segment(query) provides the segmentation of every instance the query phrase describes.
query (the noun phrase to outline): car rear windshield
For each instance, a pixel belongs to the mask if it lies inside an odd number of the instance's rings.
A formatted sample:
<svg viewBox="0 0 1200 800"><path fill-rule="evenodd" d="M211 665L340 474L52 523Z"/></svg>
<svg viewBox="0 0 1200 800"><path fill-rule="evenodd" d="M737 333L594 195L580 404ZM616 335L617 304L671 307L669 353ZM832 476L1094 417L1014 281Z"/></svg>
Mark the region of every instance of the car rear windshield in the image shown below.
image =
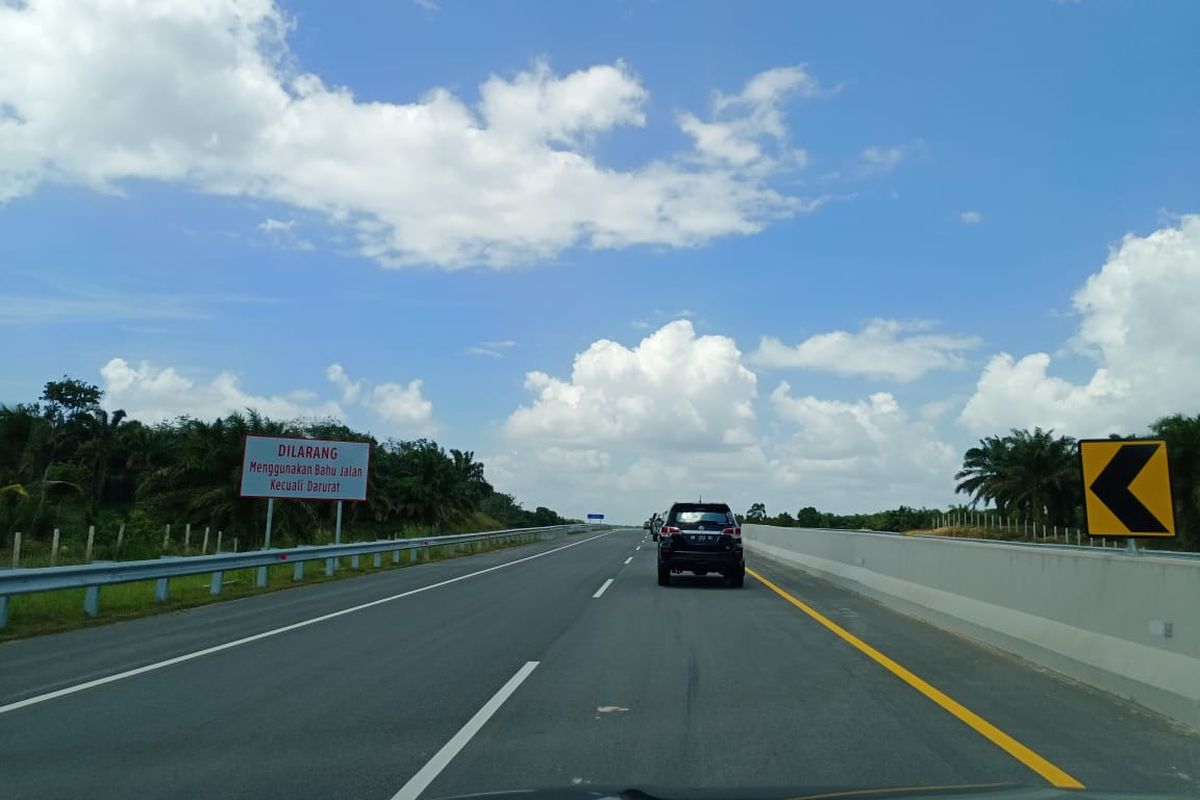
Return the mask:
<svg viewBox="0 0 1200 800"><path fill-rule="evenodd" d="M698 509L673 509L669 523L668 524L685 530L698 528L703 525L706 529L712 529L718 526L723 527L733 525L734 521L732 514L726 510L696 508Z"/></svg>

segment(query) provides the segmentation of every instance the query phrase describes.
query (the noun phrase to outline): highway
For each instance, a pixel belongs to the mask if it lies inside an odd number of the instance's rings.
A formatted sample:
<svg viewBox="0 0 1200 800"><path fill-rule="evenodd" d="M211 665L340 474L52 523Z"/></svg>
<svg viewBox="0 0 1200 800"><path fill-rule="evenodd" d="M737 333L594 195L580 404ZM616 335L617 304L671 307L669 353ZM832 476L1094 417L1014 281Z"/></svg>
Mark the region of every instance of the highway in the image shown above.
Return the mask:
<svg viewBox="0 0 1200 800"><path fill-rule="evenodd" d="M784 788L788 790L1013 783L1043 786L1069 779L1093 789L1200 793L1200 736L1128 703L914 620L778 562L750 556L745 589L728 589L720 579L685 577L666 589L656 586L653 546L638 529L557 540L253 597L185 611L0 645L0 796L5 798L268 797L430 798L533 787Z"/></svg>

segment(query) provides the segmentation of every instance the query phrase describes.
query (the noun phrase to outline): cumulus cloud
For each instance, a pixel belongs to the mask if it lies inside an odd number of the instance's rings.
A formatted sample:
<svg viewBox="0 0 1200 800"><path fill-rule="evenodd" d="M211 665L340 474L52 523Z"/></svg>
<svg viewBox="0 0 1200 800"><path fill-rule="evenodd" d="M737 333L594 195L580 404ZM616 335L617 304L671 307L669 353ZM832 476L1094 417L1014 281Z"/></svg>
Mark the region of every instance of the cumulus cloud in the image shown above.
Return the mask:
<svg viewBox="0 0 1200 800"><path fill-rule="evenodd" d="M757 378L745 364L733 340L721 335L697 335L690 322L676 319L629 347L602 339L576 355L570 378L555 378L544 372L529 372L526 385L535 398L512 413L504 424L505 450L485 456L493 482L504 491L579 514L598 510L634 522L678 499L703 497L725 500L741 511L758 500L791 510L810 503L829 510L848 511L908 504L945 502L950 498L957 451L941 439L933 425L937 414L908 414L890 393L878 393L865 400L845 401L797 395L783 382L768 398L774 413L764 434L755 408Z"/></svg>
<svg viewBox="0 0 1200 800"><path fill-rule="evenodd" d="M863 400L843 401L793 395L789 383L783 381L771 394L770 401L780 419L798 426L781 447L771 466L778 482L805 488L813 503L858 508L881 508L903 504L941 504L950 492L952 476L958 462L958 453L929 422L906 412L891 393L878 392Z"/></svg>
<svg viewBox="0 0 1200 800"><path fill-rule="evenodd" d="M745 445L754 439L756 377L741 364L741 355L732 338L712 335L698 336L689 320L679 320L667 324L630 349L612 340L599 340L575 358L571 376L567 381L536 370L526 375L525 387L535 395L533 402L514 411L503 427L510 439L570 447L634 445L685 450L725 450Z"/></svg>
<svg viewBox="0 0 1200 800"><path fill-rule="evenodd" d="M434 432L433 403L422 396L423 381L415 379L406 384L386 383L372 385L363 380L352 381L341 364L333 363L327 368L326 375L329 381L341 391L343 402L357 405L369 409L390 424L390 432L400 436L426 435Z"/></svg>
<svg viewBox="0 0 1200 800"><path fill-rule="evenodd" d="M786 345L774 337L763 337L758 348L750 358L751 363L765 367L814 369L841 374L891 379L907 382L915 380L932 370L961 368L965 362L962 354L979 346L980 342L976 337L930 333L931 326L928 322L875 319L866 324L859 332L836 331L815 335L794 346Z"/></svg>
<svg viewBox="0 0 1200 800"><path fill-rule="evenodd" d="M974 210L968 210L960 213L960 221L966 225L974 225L978 224L982 221L983 217L981 212Z"/></svg>
<svg viewBox="0 0 1200 800"><path fill-rule="evenodd" d="M124 408L133 418L146 422L166 420L181 416L209 419L251 409L273 418L288 419L303 417L342 417L342 409L335 401L319 402L311 391L299 390L280 395L255 395L243 389L237 376L229 372L221 372L210 383L201 383L182 375L174 367L157 367L145 360L135 366L122 358L112 358L101 369L102 387L105 392L104 403L110 408Z"/></svg>
<svg viewBox="0 0 1200 800"><path fill-rule="evenodd" d="M492 76L481 84L476 106L439 87L408 103L367 102L298 68L286 40L293 24L271 0L165 0L149 5L81 0L0 4L0 162L0 202L32 192L46 181L112 192L131 191L136 180L168 181L218 195L264 198L314 212L355 231L361 253L386 265L499 266L551 256L569 247L696 246L719 236L753 234L775 219L813 210L821 201L782 194L769 183L778 170L802 162L801 151L788 149L783 107L786 97L812 95L817 83L802 67L779 68L755 75L737 95L717 97L711 122L689 114L679 120L696 142L694 149L624 170L599 164L591 146L602 134L645 124L648 91L625 63L599 64L558 76L544 62L511 77Z"/></svg>
<svg viewBox="0 0 1200 800"><path fill-rule="evenodd" d="M1195 346L1200 340L1200 238L1200 215L1192 215L1143 237L1130 234L1111 250L1107 262L1074 294L1073 303L1080 324L1071 345L1096 365L1089 379L1079 383L1051 374L1052 356L1043 352L1017 358L1005 352L997 355L987 364L959 419L969 431L981 434L1037 425L1080 437L1142 430L1158 416L1194 409L1200 392L1200 363Z"/></svg>

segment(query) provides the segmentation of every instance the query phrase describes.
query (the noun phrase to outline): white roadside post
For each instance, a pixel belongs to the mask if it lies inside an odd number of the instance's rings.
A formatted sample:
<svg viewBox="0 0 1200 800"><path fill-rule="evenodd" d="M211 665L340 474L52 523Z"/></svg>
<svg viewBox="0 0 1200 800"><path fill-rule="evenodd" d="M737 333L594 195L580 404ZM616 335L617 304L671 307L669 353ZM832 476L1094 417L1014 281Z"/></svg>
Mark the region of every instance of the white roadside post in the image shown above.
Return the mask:
<svg viewBox="0 0 1200 800"><path fill-rule="evenodd" d="M207 525L204 530L203 538L202 543L202 555L206 555L209 539L209 535L210 529Z"/></svg>
<svg viewBox="0 0 1200 800"><path fill-rule="evenodd" d="M22 532L18 531L14 533L12 556L12 569L19 569Z"/></svg>
<svg viewBox="0 0 1200 800"><path fill-rule="evenodd" d="M60 534L60 530L57 527L53 530L50 562L51 567L56 565L59 548Z"/></svg>
<svg viewBox="0 0 1200 800"><path fill-rule="evenodd" d="M84 562L89 564L92 560L92 556L94 543L95 529L95 525L89 525L88 533L86 542Z"/></svg>
<svg viewBox="0 0 1200 800"><path fill-rule="evenodd" d="M183 554L188 556L190 549L190 540L191 522L185 524L185 531L183 547Z"/></svg>
<svg viewBox="0 0 1200 800"><path fill-rule="evenodd" d="M122 546L126 523L122 522L119 527L116 542L116 553L119 555L120 550Z"/></svg>
<svg viewBox="0 0 1200 800"><path fill-rule="evenodd" d="M165 555L168 549L170 540L170 524L166 524L165 529L164 536L162 546L162 551Z"/></svg>
<svg viewBox="0 0 1200 800"><path fill-rule="evenodd" d="M264 543L263 550L270 549L273 517L273 510L274 498L272 497L268 499ZM267 586L267 567L263 566L258 568L256 578L256 586L261 588Z"/></svg>

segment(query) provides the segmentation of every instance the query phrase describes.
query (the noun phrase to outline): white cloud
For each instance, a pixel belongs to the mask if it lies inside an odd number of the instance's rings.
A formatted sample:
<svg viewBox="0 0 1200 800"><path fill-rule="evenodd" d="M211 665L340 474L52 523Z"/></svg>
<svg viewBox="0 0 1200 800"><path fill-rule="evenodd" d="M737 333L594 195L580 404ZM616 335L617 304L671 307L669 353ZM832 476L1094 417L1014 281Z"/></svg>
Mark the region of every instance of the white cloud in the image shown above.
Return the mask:
<svg viewBox="0 0 1200 800"><path fill-rule="evenodd" d="M815 369L840 374L892 379L906 382L915 380L932 370L961 368L964 364L963 353L979 346L980 342L975 337L930 333L930 323L921 322L874 319L856 333L837 331L815 335L794 346L789 346L772 337L763 337L758 348L750 358L751 363L767 367Z"/></svg>
<svg viewBox="0 0 1200 800"><path fill-rule="evenodd" d="M1106 262L1075 294L1072 302L1081 322L1071 346L1095 362L1095 370L1086 382L1078 383L1050 374L1051 355L1037 352L1018 359L1004 352L990 359L959 419L969 431L981 434L1037 425L1076 437L1141 431L1158 416L1193 410L1200 395L1200 358L1197 354L1200 327L1200 215L1192 215L1143 237L1129 234L1110 253Z"/></svg>
<svg viewBox="0 0 1200 800"><path fill-rule="evenodd" d="M900 505L941 504L950 495L958 454L927 420L912 418L889 392L874 393L868 399L849 402L791 395L791 386L784 381L772 392L770 399L779 418L799 426L771 465L777 481L802 488L813 505L873 510Z"/></svg>
<svg viewBox="0 0 1200 800"><path fill-rule="evenodd" d="M691 323L680 319L664 326L631 349L611 340L599 340L575 358L571 378L565 381L537 371L526 374L526 388L535 394L533 404L516 409L503 428L512 440L570 447L624 446L659 447L672 451L727 450L753 442L755 376L741 364L741 355L732 339L722 336L697 336Z"/></svg>
<svg viewBox="0 0 1200 800"><path fill-rule="evenodd" d="M275 246L285 249L308 251L314 250L315 246L310 242L298 236L295 231L297 224L294 219L283 221L272 218L268 218L256 226L257 230L263 232Z"/></svg>
<svg viewBox="0 0 1200 800"><path fill-rule="evenodd" d="M796 165L803 166L808 158L804 150L786 148L787 130L782 105L789 95L812 97L821 93L821 87L815 78L809 74L803 65L768 70L753 77L738 94L729 96L718 93L713 102L714 121L704 122L692 113L679 114L678 121L681 129L693 138L697 152L702 159L739 168L772 167L776 162L763 149L764 140L770 140Z"/></svg>
<svg viewBox="0 0 1200 800"><path fill-rule="evenodd" d="M424 398L421 393L423 381L414 379L406 385L391 383L380 384L373 387L369 396L362 401L365 406L373 410L386 420L397 426L408 435L432 433L434 429L432 423L432 402Z"/></svg>
<svg viewBox="0 0 1200 800"><path fill-rule="evenodd" d="M982 221L983 217L981 212L974 210L962 211L960 215L960 220L963 224L970 225L974 225L978 224Z"/></svg>
<svg viewBox="0 0 1200 800"><path fill-rule="evenodd" d="M440 5L432 0L414 0L414 4L426 11L431 12L435 12L440 11Z"/></svg>
<svg viewBox="0 0 1200 800"><path fill-rule="evenodd" d="M885 146L875 145L864 148L859 155L859 172L865 175L882 173L892 171L923 147L922 143Z"/></svg>
<svg viewBox="0 0 1200 800"><path fill-rule="evenodd" d="M499 340L497 341L488 341L469 347L466 352L469 355L479 357L486 357L498 359L504 358L504 351L515 347L517 343L512 340Z"/></svg>
<svg viewBox="0 0 1200 800"><path fill-rule="evenodd" d="M957 452L937 435L930 414L908 415L888 392L853 402L793 396L785 383L768 400L775 411L768 437L761 432L755 406L757 378L744 364L733 339L717 335L697 336L690 322L676 319L630 348L600 339L575 357L571 378L559 380L541 371L527 374L527 387L536 394L533 402L514 411L503 426L507 449L484 457L491 479L501 490L578 515L600 510L620 520L637 521L679 499L703 497L728 501L740 512L757 500L792 511L807 503L839 512L871 510L904 504L943 503L950 499Z"/></svg>
<svg viewBox="0 0 1200 800"><path fill-rule="evenodd" d="M295 226L295 220L282 221L271 218L268 218L256 226L258 230L269 233L284 232L291 231Z"/></svg>
<svg viewBox="0 0 1200 800"><path fill-rule="evenodd" d="M199 383L180 374L172 367L157 367L144 360L135 367L123 358L113 358L101 368L102 386L105 392L104 403L108 408L124 408L131 417L146 422L162 421L185 415L207 420L252 408L271 418L288 419L303 417L342 417L342 408L335 402L314 402L314 394L303 389L280 395L254 395L241 388L239 378L231 372L221 372L210 383Z"/></svg>
<svg viewBox="0 0 1200 800"><path fill-rule="evenodd" d="M153 4L45 1L0 5L0 106L12 111L0 117L0 202L26 194L47 181L118 193L140 179L179 183L213 194L262 198L318 213L355 231L361 253L388 265L500 266L552 256L568 247L619 248L633 245L696 246L720 236L753 234L773 220L813 210L824 201L785 195L770 186L770 176L803 160L787 146L782 104L787 95L812 95L817 84L801 67L775 68L753 77L739 95L717 97L712 123L688 116L697 149L624 170L598 164L590 144L616 128L644 125L648 91L625 63L599 64L559 77L543 62L510 78L492 76L483 82L476 107L440 87L409 103L361 102L346 88L326 85L319 76L298 70L285 38L293 24L271 0L166 0ZM782 156L769 156L761 147L768 140Z"/></svg>
<svg viewBox="0 0 1200 800"><path fill-rule="evenodd" d="M326 375L329 381L341 391L343 403L359 405L372 411L391 425L389 432L394 435L405 436L428 435L435 431L432 402L422 396L423 381L414 379L406 385L397 383L385 383L374 385L362 380L352 381L341 364L333 363L327 368Z"/></svg>

